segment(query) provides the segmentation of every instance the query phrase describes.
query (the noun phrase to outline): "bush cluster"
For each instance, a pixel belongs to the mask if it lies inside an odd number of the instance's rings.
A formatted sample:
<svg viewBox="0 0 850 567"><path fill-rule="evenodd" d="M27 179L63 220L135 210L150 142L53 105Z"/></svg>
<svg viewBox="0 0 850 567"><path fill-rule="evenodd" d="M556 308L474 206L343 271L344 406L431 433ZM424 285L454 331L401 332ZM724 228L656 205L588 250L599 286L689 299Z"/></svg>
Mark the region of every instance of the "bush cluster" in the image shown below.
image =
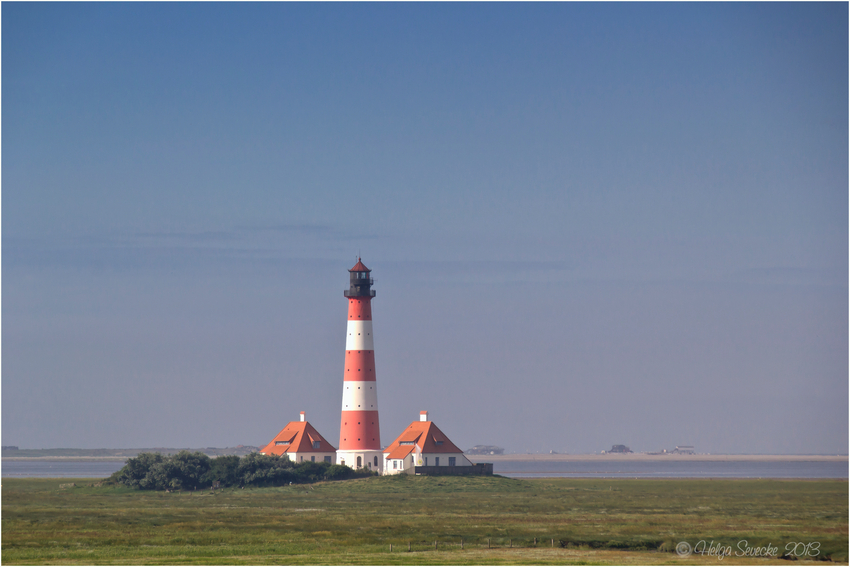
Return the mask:
<svg viewBox="0 0 850 567"><path fill-rule="evenodd" d="M159 453L140 453L137 457L128 459L126 465L110 477L109 481L138 489L157 490L191 490L211 487L217 482L219 487L254 486L280 486L292 483L309 483L325 480L340 480L373 475L369 470L355 470L343 465L333 465L323 462L308 462L294 463L287 456L268 455L253 453L241 458L235 455L212 458L200 452L183 451L167 457Z"/></svg>

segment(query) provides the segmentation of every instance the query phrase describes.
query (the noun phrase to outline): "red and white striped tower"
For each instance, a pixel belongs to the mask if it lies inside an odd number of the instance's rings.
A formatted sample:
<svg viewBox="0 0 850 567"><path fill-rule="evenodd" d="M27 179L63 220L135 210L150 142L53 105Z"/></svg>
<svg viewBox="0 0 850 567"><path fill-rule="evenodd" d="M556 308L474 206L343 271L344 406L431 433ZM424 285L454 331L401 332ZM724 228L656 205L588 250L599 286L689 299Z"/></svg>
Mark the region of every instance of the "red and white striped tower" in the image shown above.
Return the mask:
<svg viewBox="0 0 850 567"><path fill-rule="evenodd" d="M376 294L371 288L374 282L370 275L370 271L358 258L356 265L350 271L350 288L343 293L349 300L340 435L339 448L337 452L337 463L347 465L353 468L368 468L382 472L383 458L380 440L374 349L372 326L371 300Z"/></svg>

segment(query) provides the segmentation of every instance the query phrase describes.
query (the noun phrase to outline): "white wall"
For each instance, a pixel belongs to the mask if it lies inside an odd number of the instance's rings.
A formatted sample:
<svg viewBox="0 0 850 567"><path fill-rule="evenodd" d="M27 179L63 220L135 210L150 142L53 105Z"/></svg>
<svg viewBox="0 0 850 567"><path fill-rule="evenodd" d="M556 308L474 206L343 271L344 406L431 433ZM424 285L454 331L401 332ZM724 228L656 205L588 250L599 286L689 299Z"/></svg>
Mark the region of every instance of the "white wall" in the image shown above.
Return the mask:
<svg viewBox="0 0 850 567"><path fill-rule="evenodd" d="M385 456L383 470L383 474L387 475L403 473L404 470L413 466L413 455L409 454L403 459L389 459ZM397 468L393 469L393 461L396 461L398 464Z"/></svg>
<svg viewBox="0 0 850 567"><path fill-rule="evenodd" d="M420 460L416 461L416 466L437 466L436 459L439 458L439 466L449 466L449 457L456 457L456 462L455 466L470 466L473 464L461 453L424 453L420 455Z"/></svg>
<svg viewBox="0 0 850 567"><path fill-rule="evenodd" d="M333 464L336 462L336 452L302 452L298 453L287 454L292 461L296 463L311 461L311 457L315 457L315 462L323 462L326 456L331 458L330 463Z"/></svg>
<svg viewBox="0 0 850 567"><path fill-rule="evenodd" d="M359 455L362 459L362 464L361 468L367 468L370 470L376 470L381 474L384 462L383 453L379 450L357 450L347 451L337 450L335 463L342 464L343 459L345 465L356 470L357 466L357 458ZM374 457L378 456L378 463L377 468L374 464Z"/></svg>
<svg viewBox="0 0 850 567"><path fill-rule="evenodd" d="M420 458L414 463L415 455L411 453L403 459L389 459L385 456L383 470L383 474L397 474L402 472L406 469L415 466L437 466L435 458L439 457L439 467L449 467L449 457L456 458L455 466L471 466L474 464L466 458L462 453L430 453L418 455ZM393 460L400 461L398 468L393 469Z"/></svg>

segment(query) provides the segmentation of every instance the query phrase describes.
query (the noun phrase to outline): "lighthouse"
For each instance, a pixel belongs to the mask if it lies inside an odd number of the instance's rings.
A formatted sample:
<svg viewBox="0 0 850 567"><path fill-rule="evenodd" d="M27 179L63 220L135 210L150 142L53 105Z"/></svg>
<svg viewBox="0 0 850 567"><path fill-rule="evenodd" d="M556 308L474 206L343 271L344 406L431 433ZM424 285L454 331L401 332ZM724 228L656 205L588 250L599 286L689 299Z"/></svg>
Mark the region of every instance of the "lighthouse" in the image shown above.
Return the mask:
<svg viewBox="0 0 850 567"><path fill-rule="evenodd" d="M371 276L371 271L359 259L350 271L350 288L343 293L348 300L348 314L339 448L336 462L354 468L367 468L381 473L383 466L383 456L380 439L371 304L376 292L370 288L374 282Z"/></svg>

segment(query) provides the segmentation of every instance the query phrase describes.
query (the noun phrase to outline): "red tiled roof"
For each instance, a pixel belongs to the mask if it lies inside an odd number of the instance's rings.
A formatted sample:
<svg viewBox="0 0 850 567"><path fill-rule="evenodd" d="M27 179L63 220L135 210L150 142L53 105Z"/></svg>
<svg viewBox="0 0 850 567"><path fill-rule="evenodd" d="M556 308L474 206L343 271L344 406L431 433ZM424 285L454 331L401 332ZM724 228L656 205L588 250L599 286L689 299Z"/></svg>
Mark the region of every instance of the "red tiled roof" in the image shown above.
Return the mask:
<svg viewBox="0 0 850 567"><path fill-rule="evenodd" d="M400 444L413 441L423 454L432 453L462 453L432 421L414 421L400 436L382 452L390 454L387 458L403 458L395 455L400 448L407 449L404 456L414 449L414 445ZM442 442L439 446L436 442Z"/></svg>
<svg viewBox="0 0 850 567"><path fill-rule="evenodd" d="M334 452L337 450L328 442L307 422L293 421L288 424L269 444L259 451L263 453L280 455L288 453L313 452ZM313 448L313 443L318 440L320 444L319 448ZM277 445L276 442L286 442L290 443Z"/></svg>
<svg viewBox="0 0 850 567"><path fill-rule="evenodd" d="M358 257L358 261L353 268L348 271L352 272L371 272L371 270L366 267Z"/></svg>
<svg viewBox="0 0 850 567"><path fill-rule="evenodd" d="M398 442L415 442L420 438L422 434L422 428L413 429L409 427L409 428L404 431L397 439ZM421 423L420 421L415 423Z"/></svg>
<svg viewBox="0 0 850 567"><path fill-rule="evenodd" d="M385 457L388 459L403 459L414 450L415 447L412 445L399 445L391 452ZM385 453L389 448L384 451Z"/></svg>

